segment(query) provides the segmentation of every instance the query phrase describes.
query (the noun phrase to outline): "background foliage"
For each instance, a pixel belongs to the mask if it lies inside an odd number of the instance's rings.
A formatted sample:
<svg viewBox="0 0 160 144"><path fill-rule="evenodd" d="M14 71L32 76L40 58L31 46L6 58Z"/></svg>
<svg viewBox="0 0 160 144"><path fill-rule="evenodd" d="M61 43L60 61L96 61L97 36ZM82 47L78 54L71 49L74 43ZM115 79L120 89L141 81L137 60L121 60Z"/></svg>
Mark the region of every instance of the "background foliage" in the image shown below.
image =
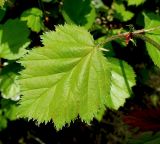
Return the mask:
<svg viewBox="0 0 160 144"><path fill-rule="evenodd" d="M111 143L137 143L142 144L148 142L148 143L159 142L159 113L159 75L160 59L159 42L160 28L148 33L144 34L156 43L156 46L144 39L133 39L134 42L126 42L125 38L112 41L101 45L108 37L128 31L133 31L139 29L149 29L160 25L160 2L157 0L152 1L138 0L111 0L107 1L101 0L39 0L35 1L17 0L0 0L0 90L1 94L0 103L0 128L1 132L0 136L2 143L40 143L63 142L62 138L67 143L100 143L104 142ZM6 132L14 130L14 124L24 127L28 125L22 134L18 129L19 136L15 137L13 133L8 140ZM42 122L48 123L52 119L54 123L45 125L41 124L38 129L33 123L17 118L19 117L26 117L30 119L38 120L38 125ZM147 108L148 116L151 120L147 120L144 113ZM58 132L54 131L54 125L58 130L65 126L62 131ZM91 127L81 122L80 119L84 122L91 123ZM45 129L45 134L53 133L50 136L42 136ZM85 135L90 138L83 142ZM95 49L98 45L101 50ZM81 133L85 134L79 139ZM66 123L71 125L69 129ZM70 134L69 138L65 139L68 135ZM57 84L54 82L61 81ZM39 131L38 135L34 134ZM75 124L71 123L75 120ZM54 136L54 140L50 138Z"/></svg>

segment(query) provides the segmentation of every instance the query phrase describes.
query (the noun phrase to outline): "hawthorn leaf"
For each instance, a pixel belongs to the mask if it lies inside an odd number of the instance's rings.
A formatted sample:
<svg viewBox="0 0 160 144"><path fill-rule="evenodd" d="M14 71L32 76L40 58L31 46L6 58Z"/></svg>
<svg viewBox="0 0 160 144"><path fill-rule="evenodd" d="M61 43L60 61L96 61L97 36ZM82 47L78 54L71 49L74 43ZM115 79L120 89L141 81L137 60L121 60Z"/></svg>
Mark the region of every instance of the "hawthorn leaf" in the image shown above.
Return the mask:
<svg viewBox="0 0 160 144"><path fill-rule="evenodd" d="M160 16L153 13L143 13L144 17L145 30L146 29L147 29L155 27L160 26ZM159 49L155 47L151 44L146 41L147 50L149 55L153 61L155 65L158 65L156 66L160 67L160 49ZM157 29L153 31L145 34L148 37L158 43L160 42L160 29Z"/></svg>
<svg viewBox="0 0 160 144"><path fill-rule="evenodd" d="M70 124L70 122L75 120L79 116L83 122L89 123L97 113L99 109L105 105L107 106L109 102L107 102L109 98L108 97L110 90L110 65L107 59L105 58L100 50L94 43L93 37L83 28L75 25L71 25L65 24L64 26L60 26L56 27L56 32L52 31L45 33L42 37L42 42L44 45L44 47L33 49L30 53L20 60L20 63L26 68L21 72L20 83L22 92L20 93L23 95L20 101L18 116L36 120L40 123L44 122L53 121L55 125L56 129L60 129L66 124Z"/></svg>
<svg viewBox="0 0 160 144"><path fill-rule="evenodd" d="M14 64L10 64L6 66L1 70L0 75L0 89L2 97L6 99L17 100L19 100L20 94L20 87L17 80L18 78L18 71L20 66L18 64L12 63Z"/></svg>
<svg viewBox="0 0 160 144"><path fill-rule="evenodd" d="M17 59L23 56L27 51L26 49L30 43L28 37L30 33L25 23L26 22L22 22L17 19L11 20L13 19L9 19L5 24L1 25L0 26L0 58L2 58L10 60Z"/></svg>
<svg viewBox="0 0 160 144"><path fill-rule="evenodd" d="M116 109L116 111L119 107L123 106L127 98L129 98L131 96L132 92L131 88L136 84L135 79L135 75L134 71L130 65L129 65L124 61L114 58L109 58L109 59L111 66L111 85L110 94L107 99L108 104L107 105L108 107L112 109ZM99 111L96 117L96 119L100 121L102 118L106 110L103 106Z"/></svg>
<svg viewBox="0 0 160 144"><path fill-rule="evenodd" d="M92 5L91 0L64 0L62 12L63 16L65 20L68 24L74 24L78 25L83 26L88 29L90 28L95 20L96 16L95 8Z"/></svg>
<svg viewBox="0 0 160 144"><path fill-rule="evenodd" d="M31 28L32 31L39 32L44 29L44 26L42 18L43 17L43 13L40 9L36 8L32 8L30 9L29 9L23 12L21 16L21 20L23 21L27 21L27 24L29 28Z"/></svg>

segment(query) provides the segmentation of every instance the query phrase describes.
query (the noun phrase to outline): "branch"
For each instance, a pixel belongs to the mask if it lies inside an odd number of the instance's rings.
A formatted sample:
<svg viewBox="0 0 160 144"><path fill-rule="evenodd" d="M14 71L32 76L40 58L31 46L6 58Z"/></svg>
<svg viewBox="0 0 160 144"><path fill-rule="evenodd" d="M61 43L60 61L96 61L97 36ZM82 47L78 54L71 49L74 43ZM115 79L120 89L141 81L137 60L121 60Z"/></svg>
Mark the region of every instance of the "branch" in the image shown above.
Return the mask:
<svg viewBox="0 0 160 144"><path fill-rule="evenodd" d="M144 35L140 34L138 34L134 35L135 38L139 38L151 44L155 47L159 49L160 51L160 44L148 37Z"/></svg>
<svg viewBox="0 0 160 144"><path fill-rule="evenodd" d="M131 32L127 32L120 34L109 37L101 43L100 43L96 46L101 47L106 43L117 39L127 38L125 37L128 35L132 35L134 37L138 37L144 40L144 38L143 38L139 35L140 33L143 37L145 35L142 35L142 34L152 31L159 29L160 29L160 26L158 26L153 28L148 29L144 29L138 30ZM145 39L145 40L149 41L146 39Z"/></svg>

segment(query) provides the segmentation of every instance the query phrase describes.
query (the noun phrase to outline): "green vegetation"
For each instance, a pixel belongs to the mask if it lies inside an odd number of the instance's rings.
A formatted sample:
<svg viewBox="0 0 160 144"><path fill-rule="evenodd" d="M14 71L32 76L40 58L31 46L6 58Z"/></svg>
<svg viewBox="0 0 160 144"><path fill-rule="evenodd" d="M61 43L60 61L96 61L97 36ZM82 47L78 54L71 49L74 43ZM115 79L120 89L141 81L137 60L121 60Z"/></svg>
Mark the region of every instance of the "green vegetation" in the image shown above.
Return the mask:
<svg viewBox="0 0 160 144"><path fill-rule="evenodd" d="M137 126L131 121L130 117L126 117L125 111L130 112L137 107L137 95L133 88L142 85L149 85L149 77L154 75L160 69L160 12L159 1L154 0L153 9L148 6L152 3L142 0L117 0L113 1L91 0L38 0L32 3L32 1L2 0L0 2L0 90L1 94L0 105L0 130L7 128L7 124L20 118L25 118L29 120L35 120L38 124L45 123L46 125L51 122L53 123L53 129L60 130L71 125L79 119L88 125L92 123L95 119L100 123L105 121L104 117L110 110L114 112L121 113L120 119L123 123L124 133L127 132L124 139L120 139L121 143L147 143L147 139L151 143L155 141L159 143L158 134L153 134L152 132L141 134L136 142L134 135L137 130L130 131L127 127L129 124L135 128L144 129L137 122ZM154 95L154 102L153 98L147 97L151 103L145 103L146 95L141 99L142 103L148 108L154 107L155 109L159 109L158 88L148 86L155 90L151 95ZM154 131L151 127L148 131ZM150 136L146 139L146 135ZM108 115L107 119L111 118Z"/></svg>

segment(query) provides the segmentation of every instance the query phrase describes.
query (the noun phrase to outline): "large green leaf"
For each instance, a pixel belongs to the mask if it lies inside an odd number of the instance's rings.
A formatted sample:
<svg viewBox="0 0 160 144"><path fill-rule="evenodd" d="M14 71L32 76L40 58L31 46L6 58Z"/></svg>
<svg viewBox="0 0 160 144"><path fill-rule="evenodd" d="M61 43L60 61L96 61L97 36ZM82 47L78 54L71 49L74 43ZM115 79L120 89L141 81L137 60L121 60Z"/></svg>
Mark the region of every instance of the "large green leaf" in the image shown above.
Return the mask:
<svg viewBox="0 0 160 144"><path fill-rule="evenodd" d="M110 95L107 100L108 104L107 106L113 109L117 109L122 106L124 105L126 98L129 98L131 96L132 92L131 87L135 85L135 74L131 66L129 65L125 62L124 61L113 58L110 58L109 60L111 64L111 86ZM101 120L105 112L105 108L101 108L96 117L99 121Z"/></svg>
<svg viewBox="0 0 160 144"><path fill-rule="evenodd" d="M29 35L29 31L25 23L26 22L22 22L17 19L13 20L9 19L5 24L1 25L0 26L0 58L11 59L9 60L16 59L17 59L23 56L27 51L25 48L30 44L28 37Z"/></svg>
<svg viewBox="0 0 160 144"><path fill-rule="evenodd" d="M30 9L29 9L23 12L21 16L21 20L23 21L27 21L27 24L29 28L31 28L32 31L39 32L44 29L43 19L42 21L43 14L41 10L37 8L32 8Z"/></svg>
<svg viewBox="0 0 160 144"><path fill-rule="evenodd" d="M22 93L22 98L20 102L19 111L19 117L27 117L30 119L36 119L39 123L43 122L47 122L53 120L56 127L58 129L62 128L67 122L68 124L79 116L82 120L88 123L90 122L100 108L107 105L111 107L109 94L110 90L110 73L109 71L110 65L106 58L103 55L98 47L94 45L94 41L91 35L84 28L76 26L70 25L66 25L62 26L58 26L56 29L56 33L52 31L47 33L42 36L42 41L45 47L33 49L29 54L20 61L25 68L21 73L21 78L20 82Z"/></svg>
<svg viewBox="0 0 160 144"><path fill-rule="evenodd" d="M152 13L143 13L144 17L145 29L153 28L159 26L160 26L160 16ZM147 50L154 63L159 67L160 67L160 49L158 49L155 47L150 43L149 43L146 41ZM160 42L160 29L157 29L153 31L145 34L145 35L153 40L158 43Z"/></svg>
<svg viewBox="0 0 160 144"><path fill-rule="evenodd" d="M18 100L20 96L20 88L18 82L17 83L18 74L17 74L19 69L19 65L15 64L10 64L6 66L5 66L0 73L0 89L2 97L7 99Z"/></svg>
<svg viewBox="0 0 160 144"><path fill-rule="evenodd" d="M91 0L64 0L64 3L62 11L63 16L66 22L70 24L75 24L86 27L87 29L91 27L94 21L96 16L95 9L92 5L91 2Z"/></svg>

